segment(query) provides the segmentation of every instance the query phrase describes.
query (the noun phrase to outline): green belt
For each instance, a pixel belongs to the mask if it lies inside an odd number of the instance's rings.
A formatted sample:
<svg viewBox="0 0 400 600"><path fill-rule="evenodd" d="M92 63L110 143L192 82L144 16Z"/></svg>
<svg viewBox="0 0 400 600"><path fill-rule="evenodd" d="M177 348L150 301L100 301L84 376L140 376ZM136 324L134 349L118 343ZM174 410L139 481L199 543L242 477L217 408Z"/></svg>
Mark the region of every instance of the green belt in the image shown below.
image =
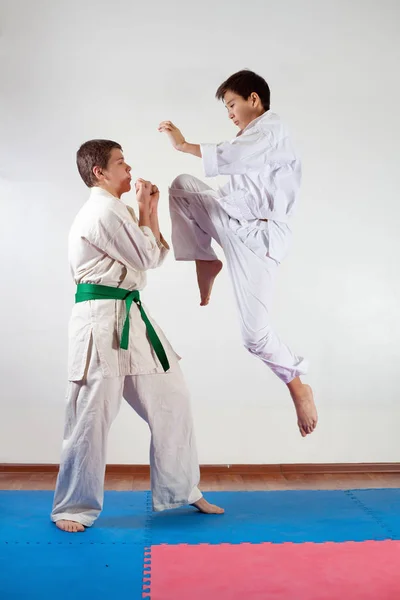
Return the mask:
<svg viewBox="0 0 400 600"><path fill-rule="evenodd" d="M108 299L125 300L126 308L126 318L123 327L122 335L120 343L120 348L127 350L129 342L129 329L130 327L129 314L132 302L136 303L140 311L142 319L145 323L149 340L153 348L163 367L164 371L168 371L170 367L166 353L158 336L147 316L142 306L140 299L140 294L138 290L131 291L115 287L92 284L78 284L75 299L76 303L92 300L103 299Z"/></svg>

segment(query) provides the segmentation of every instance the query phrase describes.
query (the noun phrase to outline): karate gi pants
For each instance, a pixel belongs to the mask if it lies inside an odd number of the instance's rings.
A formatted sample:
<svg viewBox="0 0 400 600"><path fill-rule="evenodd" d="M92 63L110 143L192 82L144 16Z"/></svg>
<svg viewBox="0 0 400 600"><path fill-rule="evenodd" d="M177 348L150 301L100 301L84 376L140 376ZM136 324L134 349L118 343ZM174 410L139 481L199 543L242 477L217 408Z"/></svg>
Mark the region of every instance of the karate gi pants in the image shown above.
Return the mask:
<svg viewBox="0 0 400 600"><path fill-rule="evenodd" d="M220 194L198 179L189 175L181 175L172 182L169 192L170 210L172 225L172 243L176 260L193 261L218 259L211 245L213 238L222 247L231 279L239 313L241 332L245 348L251 353L261 359L283 382L288 383L296 377L306 374L308 365L306 360L297 356L280 339L273 329L270 316L275 280L279 262L267 256L268 248L256 248L258 231L240 228L238 221L230 218L217 201Z"/></svg>
<svg viewBox="0 0 400 600"><path fill-rule="evenodd" d="M51 519L55 522L62 519L77 521L87 527L91 525L101 512L103 504L107 438L110 427L119 410L122 396L149 426L151 433L150 462L153 509L158 511L196 502L203 496L197 487L200 477L189 395L179 364L175 363L167 373L106 378L102 376L98 354L91 340L85 378L79 382L69 382L64 439Z"/></svg>

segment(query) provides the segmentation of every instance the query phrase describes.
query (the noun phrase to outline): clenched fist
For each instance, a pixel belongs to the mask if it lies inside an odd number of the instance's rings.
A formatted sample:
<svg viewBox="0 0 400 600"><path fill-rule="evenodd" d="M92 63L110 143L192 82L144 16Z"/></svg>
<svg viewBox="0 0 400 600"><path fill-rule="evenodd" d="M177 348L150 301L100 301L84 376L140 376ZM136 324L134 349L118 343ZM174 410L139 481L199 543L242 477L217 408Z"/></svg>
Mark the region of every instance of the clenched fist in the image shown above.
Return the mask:
<svg viewBox="0 0 400 600"><path fill-rule="evenodd" d="M139 178L135 183L136 198L138 203L143 204L150 203L150 200L152 192L152 186L151 182L143 179Z"/></svg>

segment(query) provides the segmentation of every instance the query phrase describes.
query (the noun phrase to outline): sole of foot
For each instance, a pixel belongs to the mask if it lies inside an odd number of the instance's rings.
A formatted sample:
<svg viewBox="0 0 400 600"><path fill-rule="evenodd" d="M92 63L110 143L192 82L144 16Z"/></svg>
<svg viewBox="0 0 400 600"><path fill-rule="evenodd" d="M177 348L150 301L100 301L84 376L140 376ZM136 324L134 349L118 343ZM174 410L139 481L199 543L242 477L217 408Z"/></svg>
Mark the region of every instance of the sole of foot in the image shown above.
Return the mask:
<svg viewBox="0 0 400 600"><path fill-rule="evenodd" d="M212 289L215 279L221 270L223 266L222 262L219 260L206 261L202 260L196 260L196 266L197 278L201 299L200 306L205 306L209 304Z"/></svg>

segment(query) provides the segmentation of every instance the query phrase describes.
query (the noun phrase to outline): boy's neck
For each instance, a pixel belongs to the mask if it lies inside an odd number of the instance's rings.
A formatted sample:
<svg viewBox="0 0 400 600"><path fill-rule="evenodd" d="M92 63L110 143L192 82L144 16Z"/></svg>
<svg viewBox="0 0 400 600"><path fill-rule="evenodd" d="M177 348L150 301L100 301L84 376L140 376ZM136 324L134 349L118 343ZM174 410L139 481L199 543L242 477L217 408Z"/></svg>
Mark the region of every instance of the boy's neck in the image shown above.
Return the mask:
<svg viewBox="0 0 400 600"><path fill-rule="evenodd" d="M262 113L260 113L252 118L250 122L242 129L237 133L236 137L239 137L243 132L245 130L256 120L265 114L267 111L264 110Z"/></svg>
<svg viewBox="0 0 400 600"><path fill-rule="evenodd" d="M122 194L121 194L113 188L112 187L107 185L108 184L99 184L95 187L102 189L107 192L113 196L118 199L120 199Z"/></svg>
<svg viewBox="0 0 400 600"><path fill-rule="evenodd" d="M254 121L259 118L265 114L266 114L267 111L263 109L263 111L255 115L253 119L250 121L249 125Z"/></svg>

